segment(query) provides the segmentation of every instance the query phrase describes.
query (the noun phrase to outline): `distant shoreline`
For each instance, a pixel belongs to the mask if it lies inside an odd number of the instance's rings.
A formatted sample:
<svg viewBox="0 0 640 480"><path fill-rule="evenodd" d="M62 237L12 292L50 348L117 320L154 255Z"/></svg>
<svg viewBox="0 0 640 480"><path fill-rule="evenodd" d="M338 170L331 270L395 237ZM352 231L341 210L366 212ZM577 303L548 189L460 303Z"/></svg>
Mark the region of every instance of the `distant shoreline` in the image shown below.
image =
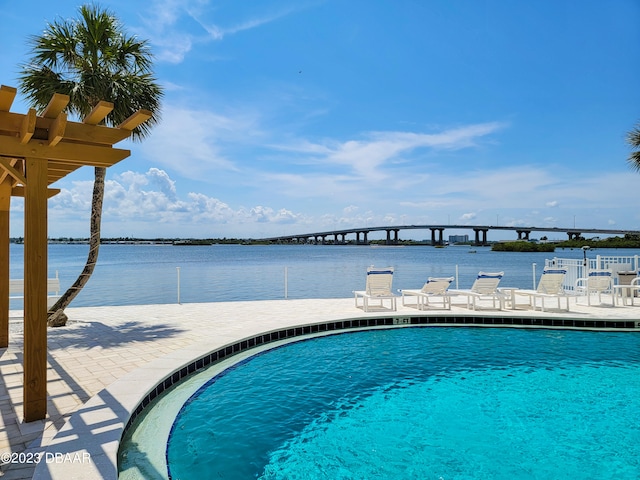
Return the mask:
<svg viewBox="0 0 640 480"><path fill-rule="evenodd" d="M305 244L301 243L280 243L261 240L232 238L208 238L204 239L196 238L142 238L119 237L115 238L101 238L101 245L160 245L193 246L234 245L316 245L312 243ZM487 242L486 247L505 245L515 245L532 243L538 245L552 245L556 248L567 249L580 248L587 246L594 248L640 249L640 237L625 235L625 237L610 237L603 239L575 239L562 241L546 240L539 242L531 242L524 240L511 241L505 240ZM395 244L387 244L385 240L372 240L365 244L358 244L354 241L348 241L337 244L345 246L432 246L440 248L455 247L479 247L471 242L441 245L434 245L428 240L419 240L408 239L399 241ZM48 238L48 244L75 244L82 245L90 243L88 238L79 238L61 237L61 238ZM23 237L12 237L9 242L13 244L23 244ZM332 242L326 242L325 245L330 246L336 245Z"/></svg>

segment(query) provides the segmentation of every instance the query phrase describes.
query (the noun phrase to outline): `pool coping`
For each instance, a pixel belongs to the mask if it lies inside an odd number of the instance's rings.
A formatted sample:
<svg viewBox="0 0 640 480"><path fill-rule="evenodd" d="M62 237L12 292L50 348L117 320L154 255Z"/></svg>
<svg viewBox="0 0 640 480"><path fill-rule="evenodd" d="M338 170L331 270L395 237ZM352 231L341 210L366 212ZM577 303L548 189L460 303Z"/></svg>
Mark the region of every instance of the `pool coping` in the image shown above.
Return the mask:
<svg viewBox="0 0 640 480"><path fill-rule="evenodd" d="M412 308L400 308L397 312L381 311L365 313L352 307L338 314L327 313L322 321L302 322L298 319L286 318L277 323L281 327L271 328L252 325L253 331L248 335L246 330L212 336L158 358L118 379L91 398L74 413L46 447L44 454L54 461L38 463L33 478L38 479L117 479L118 447L124 431L151 401L172 385L207 366L258 346L271 344L275 347L283 341L301 339L308 335L338 333L376 328L398 328L419 326L529 328L640 332L640 321L627 317L605 320L577 311L561 313L501 310L471 311L464 309L419 311ZM576 322L600 322L590 326L576 326ZM257 337L262 337L262 341L256 345Z"/></svg>

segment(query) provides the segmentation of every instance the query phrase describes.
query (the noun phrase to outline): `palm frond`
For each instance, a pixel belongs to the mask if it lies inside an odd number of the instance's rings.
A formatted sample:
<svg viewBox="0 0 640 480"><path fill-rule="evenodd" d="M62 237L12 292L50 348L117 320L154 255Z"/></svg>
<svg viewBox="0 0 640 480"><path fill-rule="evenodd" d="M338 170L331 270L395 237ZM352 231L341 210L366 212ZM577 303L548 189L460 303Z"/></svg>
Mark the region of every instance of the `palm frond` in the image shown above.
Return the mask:
<svg viewBox="0 0 640 480"><path fill-rule="evenodd" d="M637 126L627 134L627 142L632 148L636 148L640 149L640 125L637 125Z"/></svg>
<svg viewBox="0 0 640 480"><path fill-rule="evenodd" d="M159 119L160 101L164 93L152 73L152 56L148 43L126 34L115 15L95 4L80 6L78 18L50 23L42 35L31 37L32 55L28 63L22 66L20 75L21 91L35 107L41 109L46 106L53 93L63 93L71 96L67 111L83 118L100 99L114 103L114 109L105 120L106 125L116 126L140 108L149 110L154 114L151 119L133 132L133 139L140 139L147 135L151 128Z"/></svg>
<svg viewBox="0 0 640 480"><path fill-rule="evenodd" d="M630 167L635 170L640 172L640 124L638 124L627 134L626 141L629 146L633 149L636 151L631 152L627 160Z"/></svg>
<svg viewBox="0 0 640 480"><path fill-rule="evenodd" d="M640 172L640 151L635 151L637 152L632 152L627 159L627 162L632 169L637 171Z"/></svg>

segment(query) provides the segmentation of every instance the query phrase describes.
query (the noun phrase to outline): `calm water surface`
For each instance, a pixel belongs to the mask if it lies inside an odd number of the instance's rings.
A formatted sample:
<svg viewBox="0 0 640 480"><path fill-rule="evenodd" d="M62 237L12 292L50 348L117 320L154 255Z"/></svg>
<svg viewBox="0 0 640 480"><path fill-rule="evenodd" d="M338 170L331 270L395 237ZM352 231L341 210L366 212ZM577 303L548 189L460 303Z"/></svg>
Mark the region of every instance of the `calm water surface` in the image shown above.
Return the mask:
<svg viewBox="0 0 640 480"><path fill-rule="evenodd" d="M532 264L536 264L538 277L547 258L582 258L582 250L558 250L554 253L492 252L489 247L473 248L477 253L469 253L470 247L454 246L446 248L422 247L315 246L311 245L271 246L218 245L208 246L135 245L102 245L94 275L72 305L85 306L175 303L178 297L178 266L180 278L180 299L183 303L275 299L290 298L343 298L352 296L352 290L364 288L366 268L371 265L395 267L394 288L420 288L428 276L454 276L458 265L460 288L469 288L478 271L505 271L502 285L523 288L533 288ZM88 250L88 245L49 245L49 276L58 272L63 290L73 283L83 268ZM23 278L23 245L11 245L11 278ZM604 250L591 251L589 255L640 255L638 250ZM11 308L21 308L15 301Z"/></svg>

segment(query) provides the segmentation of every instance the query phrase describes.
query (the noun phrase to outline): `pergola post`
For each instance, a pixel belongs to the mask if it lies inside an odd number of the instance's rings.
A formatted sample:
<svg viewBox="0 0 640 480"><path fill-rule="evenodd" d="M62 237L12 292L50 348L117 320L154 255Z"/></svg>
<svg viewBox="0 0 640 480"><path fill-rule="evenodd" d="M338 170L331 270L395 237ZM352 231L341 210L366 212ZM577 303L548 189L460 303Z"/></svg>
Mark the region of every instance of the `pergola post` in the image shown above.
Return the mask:
<svg viewBox="0 0 640 480"><path fill-rule="evenodd" d="M8 347L9 337L9 288L10 258L10 247L9 243L10 235L10 207L12 184L11 178L5 178L0 184L0 279L7 279L7 281L0 281L0 348L4 348Z"/></svg>
<svg viewBox="0 0 640 480"><path fill-rule="evenodd" d="M70 101L69 96L55 93L40 117L32 107L26 115L11 113L10 109L17 92L15 88L2 85L0 89L0 347L8 347L9 279L9 213L11 196L25 196L24 227L24 369L23 377L24 421L29 422L46 418L47 382L47 282L48 275L47 254L47 199L60 191L48 186L83 166L109 167L129 156L131 151L112 148L114 144L130 136L131 131L152 117L151 111L140 109L115 128L98 125L113 109L113 103L100 101L81 123L69 121L64 111Z"/></svg>
<svg viewBox="0 0 640 480"><path fill-rule="evenodd" d="M48 168L46 159L26 158L25 212L24 235L24 282L25 288L24 319L24 418L26 422L46 418L47 384L46 370L47 366L47 204Z"/></svg>

